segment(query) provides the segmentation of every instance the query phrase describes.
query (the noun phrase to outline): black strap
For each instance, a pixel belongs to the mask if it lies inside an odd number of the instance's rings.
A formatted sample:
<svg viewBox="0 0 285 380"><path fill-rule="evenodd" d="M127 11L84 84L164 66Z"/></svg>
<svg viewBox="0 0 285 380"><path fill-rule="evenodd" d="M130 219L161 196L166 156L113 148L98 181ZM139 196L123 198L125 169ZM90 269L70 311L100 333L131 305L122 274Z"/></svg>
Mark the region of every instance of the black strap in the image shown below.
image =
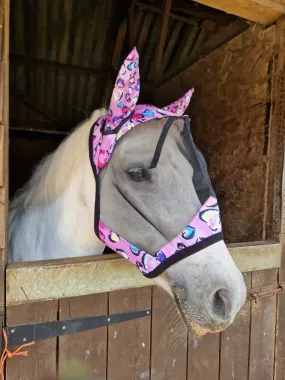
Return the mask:
<svg viewBox="0 0 285 380"><path fill-rule="evenodd" d="M160 157L163 145L167 136L169 130L173 122L176 118L171 118L173 117L169 118L164 126L161 134L158 141L154 155L151 163L149 169L157 168L156 167L157 165Z"/></svg>

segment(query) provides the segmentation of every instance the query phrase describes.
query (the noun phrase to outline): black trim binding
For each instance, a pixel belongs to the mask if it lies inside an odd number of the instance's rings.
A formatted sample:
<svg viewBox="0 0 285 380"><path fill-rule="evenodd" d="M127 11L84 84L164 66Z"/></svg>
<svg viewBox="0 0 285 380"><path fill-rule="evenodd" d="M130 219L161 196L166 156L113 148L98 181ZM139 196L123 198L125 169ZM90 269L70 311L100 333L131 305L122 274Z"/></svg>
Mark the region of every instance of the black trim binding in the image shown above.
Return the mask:
<svg viewBox="0 0 285 380"><path fill-rule="evenodd" d="M97 237L101 240L99 234L100 209L100 188L99 177L96 172L96 167L93 160L93 142L94 130L97 126L97 125L99 118L90 129L89 140L88 145L89 143L89 158L95 179L95 195L94 218L94 230ZM118 126L113 130L108 130L106 131L102 130L105 126L106 122L105 120L103 124L100 128L100 129L102 136L112 134L117 134L123 124L125 124L128 120L132 118L134 111L132 111L129 116L122 120Z"/></svg>
<svg viewBox="0 0 285 380"><path fill-rule="evenodd" d="M222 240L223 240L223 236L222 232L215 234L201 241L174 254L168 258L164 261L157 267L151 272L147 274L144 274L145 277L150 278L154 278L158 276L171 266L176 263L208 247L209 246L214 244Z"/></svg>
<svg viewBox="0 0 285 380"><path fill-rule="evenodd" d="M104 130L102 127L105 127L106 121L106 119L103 126L102 124L101 130L102 135L105 136L103 135L117 134L122 126L123 125L129 120L131 119L134 114L134 111L132 111L127 117L123 119L115 129L109 130Z"/></svg>
<svg viewBox="0 0 285 380"><path fill-rule="evenodd" d="M88 146L89 144L89 158L93 172L95 180L95 196L94 217L94 230L97 237L101 240L99 236L99 230L100 210L100 191L99 180L98 176L96 172L96 167L93 160L93 141L94 129L97 127L96 123L91 127L90 131L89 138Z"/></svg>

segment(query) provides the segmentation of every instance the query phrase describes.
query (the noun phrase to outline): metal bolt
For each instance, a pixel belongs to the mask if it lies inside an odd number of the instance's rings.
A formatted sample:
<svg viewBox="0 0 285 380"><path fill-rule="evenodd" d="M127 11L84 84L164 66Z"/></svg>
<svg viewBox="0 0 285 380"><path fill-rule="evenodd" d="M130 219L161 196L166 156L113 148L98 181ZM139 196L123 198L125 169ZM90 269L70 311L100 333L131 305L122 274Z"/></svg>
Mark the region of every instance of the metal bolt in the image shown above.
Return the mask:
<svg viewBox="0 0 285 380"><path fill-rule="evenodd" d="M26 342L27 339L25 338L23 338L23 342Z"/></svg>
<svg viewBox="0 0 285 380"><path fill-rule="evenodd" d="M11 331L12 335L15 331L13 328Z"/></svg>
<svg viewBox="0 0 285 380"><path fill-rule="evenodd" d="M108 320L109 323L111 320L111 318L106 319Z"/></svg>
<svg viewBox="0 0 285 380"><path fill-rule="evenodd" d="M66 326L62 326L62 329L65 330L66 328Z"/></svg>
<svg viewBox="0 0 285 380"><path fill-rule="evenodd" d="M148 311L145 313L148 315L151 313Z"/></svg>

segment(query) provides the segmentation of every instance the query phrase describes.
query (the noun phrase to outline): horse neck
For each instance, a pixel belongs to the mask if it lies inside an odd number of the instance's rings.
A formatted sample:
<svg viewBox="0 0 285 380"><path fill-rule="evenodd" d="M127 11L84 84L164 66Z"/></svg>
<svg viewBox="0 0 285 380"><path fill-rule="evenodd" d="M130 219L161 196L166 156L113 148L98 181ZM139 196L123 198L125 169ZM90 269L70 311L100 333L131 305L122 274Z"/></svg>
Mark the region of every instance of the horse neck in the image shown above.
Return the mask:
<svg viewBox="0 0 285 380"><path fill-rule="evenodd" d="M59 209L60 215L58 223L58 229L61 239L67 246L73 250L72 257L102 254L104 247L104 245L99 241L94 232L94 222L95 190L95 181L88 155L86 155L86 159L83 167L73 178L67 190L61 200Z"/></svg>
<svg viewBox="0 0 285 380"><path fill-rule="evenodd" d="M24 191L12 204L9 215L9 261L29 261L95 255L102 254L104 246L95 235L94 226L95 180L89 160L88 145L88 139L90 128L102 113L95 112L88 121L78 129L59 147L57 151L40 165Z"/></svg>

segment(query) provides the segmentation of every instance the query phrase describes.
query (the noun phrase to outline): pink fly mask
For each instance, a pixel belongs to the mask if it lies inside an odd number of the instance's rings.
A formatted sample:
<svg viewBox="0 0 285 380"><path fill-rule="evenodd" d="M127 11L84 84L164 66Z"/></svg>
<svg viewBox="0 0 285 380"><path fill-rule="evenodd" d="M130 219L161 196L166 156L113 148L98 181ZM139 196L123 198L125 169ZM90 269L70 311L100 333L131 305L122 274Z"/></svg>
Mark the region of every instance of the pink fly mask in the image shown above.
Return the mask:
<svg viewBox="0 0 285 380"><path fill-rule="evenodd" d="M128 56L122 65L115 83L109 108L107 115L98 119L91 129L89 144L90 150L90 159L96 182L95 217L95 232L98 238L107 246L134 264L147 277L152 278L157 276L173 264L223 239L218 203L209 178L205 161L202 154L195 145L191 136L188 116L183 115L189 104L194 89L189 90L184 96L177 101L161 109L154 106L137 104L140 91L139 57L135 47ZM185 157L191 164L191 173L185 173L185 177L191 175L194 188L201 206L197 213L189 222L181 232L153 255L139 248L106 226L100 219L100 199L101 171L108 163L119 139L135 127L151 120L164 118L167 120L158 139L148 170L154 170L163 158L162 152L168 132L176 119L182 119L183 129L179 135L183 141L183 147L186 152ZM175 190L172 195L175 197Z"/></svg>

